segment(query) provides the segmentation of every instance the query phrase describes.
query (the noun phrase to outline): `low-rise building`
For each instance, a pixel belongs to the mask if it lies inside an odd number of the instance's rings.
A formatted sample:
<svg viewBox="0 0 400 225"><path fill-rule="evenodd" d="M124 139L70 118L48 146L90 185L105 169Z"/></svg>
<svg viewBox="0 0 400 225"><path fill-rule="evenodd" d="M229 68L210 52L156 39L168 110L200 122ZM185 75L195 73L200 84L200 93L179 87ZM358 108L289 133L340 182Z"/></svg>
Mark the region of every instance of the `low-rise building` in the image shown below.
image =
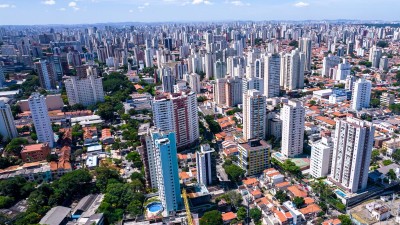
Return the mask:
<svg viewBox="0 0 400 225"><path fill-rule="evenodd" d="M46 160L47 156L50 154L51 150L48 143L39 143L41 144L36 144L28 145L24 146L24 147L21 152L21 156L23 161L26 162L34 162Z"/></svg>

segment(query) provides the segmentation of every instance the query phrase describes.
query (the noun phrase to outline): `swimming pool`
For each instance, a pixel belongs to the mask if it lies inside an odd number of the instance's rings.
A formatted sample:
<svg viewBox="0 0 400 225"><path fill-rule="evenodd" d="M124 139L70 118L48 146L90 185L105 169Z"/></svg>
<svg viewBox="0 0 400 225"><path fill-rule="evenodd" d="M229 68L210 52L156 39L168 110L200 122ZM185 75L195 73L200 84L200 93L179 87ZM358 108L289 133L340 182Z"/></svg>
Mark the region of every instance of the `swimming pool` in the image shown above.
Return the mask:
<svg viewBox="0 0 400 225"><path fill-rule="evenodd" d="M337 188L334 192L342 198L346 198L347 196L344 192L338 189Z"/></svg>
<svg viewBox="0 0 400 225"><path fill-rule="evenodd" d="M154 202L152 203L151 203L148 205L147 206L148 211L152 213L157 213L163 210L163 207L161 203L159 202Z"/></svg>
<svg viewBox="0 0 400 225"><path fill-rule="evenodd" d="M275 155L280 158L284 156L280 153L278 152L277 152L276 151Z"/></svg>

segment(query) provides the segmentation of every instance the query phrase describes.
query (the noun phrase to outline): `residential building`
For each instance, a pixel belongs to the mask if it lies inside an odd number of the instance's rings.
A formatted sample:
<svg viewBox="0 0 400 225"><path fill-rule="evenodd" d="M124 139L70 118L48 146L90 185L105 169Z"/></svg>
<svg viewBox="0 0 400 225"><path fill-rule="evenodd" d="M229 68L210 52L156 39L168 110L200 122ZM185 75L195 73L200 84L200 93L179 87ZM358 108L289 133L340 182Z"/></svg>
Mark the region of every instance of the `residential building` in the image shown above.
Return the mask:
<svg viewBox="0 0 400 225"><path fill-rule="evenodd" d="M152 106L153 110L153 118L155 126L162 131L171 131L175 132L176 136L177 146L180 147L188 146L192 144L198 140L199 136L199 132L197 106L197 101L196 94L193 92L186 91L188 92L174 93L166 94L161 96L157 96L154 98Z"/></svg>
<svg viewBox="0 0 400 225"><path fill-rule="evenodd" d="M196 94L201 92L201 86L200 79L200 75L199 75L196 73L192 73L188 75L188 80L189 86L193 92L197 93Z"/></svg>
<svg viewBox="0 0 400 225"><path fill-rule="evenodd" d="M335 80L341 81L346 79L350 74L351 76L351 69L352 67L350 63L345 59L344 58L343 63L338 64L338 68L336 72L336 76Z"/></svg>
<svg viewBox="0 0 400 225"><path fill-rule="evenodd" d="M243 100L243 139L247 141L247 140L252 139L265 139L266 117L266 100L265 96L263 96L261 92L253 89L247 91L244 95Z"/></svg>
<svg viewBox="0 0 400 225"><path fill-rule="evenodd" d="M302 89L304 86L304 70L305 66L304 66L306 58L304 53L300 52L297 48L296 50L294 50L290 53L288 53L283 56L281 56L281 69L280 73L281 78L280 79L281 85L285 89L291 91L291 90Z"/></svg>
<svg viewBox="0 0 400 225"><path fill-rule="evenodd" d="M350 192L356 192L365 189L367 186L368 175L371 158L372 149L374 134L374 127L368 122L360 119L347 117L347 120L337 120L336 125L334 143L333 154L330 180L341 187Z"/></svg>
<svg viewBox="0 0 400 225"><path fill-rule="evenodd" d="M213 177L215 177L215 173L216 169L215 167L215 163L213 159L213 155L215 151L214 149L210 148L209 144L205 144L200 146L200 151L196 151L196 156L197 178L197 182L206 186L211 185L213 182Z"/></svg>
<svg viewBox="0 0 400 225"><path fill-rule="evenodd" d="M175 132L167 132L165 133L156 131L156 132L151 133L153 143L155 158L155 166L157 178L159 197L166 213L174 212L182 208L182 200L180 190L180 183L178 171L177 148L176 143Z"/></svg>
<svg viewBox="0 0 400 225"><path fill-rule="evenodd" d="M307 71L311 71L311 65L312 47L312 42L310 38L304 38L300 39L299 47L301 52L302 52L306 55L305 56L304 70Z"/></svg>
<svg viewBox="0 0 400 225"><path fill-rule="evenodd" d="M264 170L270 166L270 155L271 147L266 141L258 139L251 139L247 142L238 144L238 153L239 151L238 160L238 164L242 169L246 171L246 176L251 176L262 173Z"/></svg>
<svg viewBox="0 0 400 225"><path fill-rule="evenodd" d="M225 105L226 103L226 86L227 81L226 78L225 78L216 79L216 80L214 84L214 102L219 105Z"/></svg>
<svg viewBox="0 0 400 225"><path fill-rule="evenodd" d="M354 84L352 95L351 109L358 111L364 108L369 108L370 101L371 97L371 90L372 86L371 81L365 80L364 78L360 78L362 79L357 80Z"/></svg>
<svg viewBox="0 0 400 225"><path fill-rule="evenodd" d="M226 92L225 94L226 98L226 106L231 107L235 106L242 103L243 99L242 88L242 78L236 76L234 77L230 77L226 78L225 90Z"/></svg>
<svg viewBox="0 0 400 225"><path fill-rule="evenodd" d="M322 139L313 144L311 151L310 168L310 174L315 178L325 177L330 174L331 167L332 163L333 145L333 142L331 137L322 137Z"/></svg>
<svg viewBox="0 0 400 225"><path fill-rule="evenodd" d="M51 148L53 147L54 143L54 134L52 128L52 127L48 113L45 97L44 96L39 94L40 93L32 93L32 94L28 100L29 101L29 105L33 122L38 139L39 142L48 143Z"/></svg>
<svg viewBox="0 0 400 225"><path fill-rule="evenodd" d="M50 154L51 150L48 143L39 143L41 144L36 144L28 145L24 146L21 152L21 157L24 162L34 162L46 160L47 156Z"/></svg>
<svg viewBox="0 0 400 225"><path fill-rule="evenodd" d="M395 98L395 96L394 95L387 92L384 93L383 92L380 98L380 105L383 106L388 107L392 104L394 104Z"/></svg>
<svg viewBox="0 0 400 225"><path fill-rule="evenodd" d="M379 68L380 60L382 56L382 49L374 45L370 50L369 56L369 60L372 64L371 67L375 68Z"/></svg>
<svg viewBox="0 0 400 225"><path fill-rule="evenodd" d="M340 61L340 57L330 54L329 55L323 58L323 65L322 72L322 76L327 77L329 77L329 72L331 68L334 68L339 65Z"/></svg>
<svg viewBox="0 0 400 225"><path fill-rule="evenodd" d="M282 153L287 157L293 157L303 153L304 130L305 114L305 110L301 101L289 100L288 104L285 104L281 110L282 130Z"/></svg>
<svg viewBox="0 0 400 225"><path fill-rule="evenodd" d="M5 80L5 73L3 68L0 63L0 87L3 87L6 81Z"/></svg>
<svg viewBox="0 0 400 225"><path fill-rule="evenodd" d="M379 70L386 71L388 70L388 62L389 60L387 56L382 56L382 58L380 60L379 66Z"/></svg>
<svg viewBox="0 0 400 225"><path fill-rule="evenodd" d="M68 98L69 105L80 104L86 106L93 105L99 102L104 102L104 93L103 89L102 78L95 75L88 75L87 78L80 78L76 76L72 76L64 81Z"/></svg>
<svg viewBox="0 0 400 225"><path fill-rule="evenodd" d="M278 97L280 93L280 64L281 60L279 54L269 54L265 57L264 70L265 70L264 75L264 94L267 98Z"/></svg>
<svg viewBox="0 0 400 225"><path fill-rule="evenodd" d="M7 140L8 139L12 139L18 136L18 133L15 125L14 120L11 109L9 104L7 104L2 100L0 100L0 134L2 135L3 141Z"/></svg>
<svg viewBox="0 0 400 225"><path fill-rule="evenodd" d="M40 86L45 89L47 90L56 89L56 75L54 69L54 67L52 63L46 60L39 60L41 61L35 63L35 66L37 70L39 76Z"/></svg>

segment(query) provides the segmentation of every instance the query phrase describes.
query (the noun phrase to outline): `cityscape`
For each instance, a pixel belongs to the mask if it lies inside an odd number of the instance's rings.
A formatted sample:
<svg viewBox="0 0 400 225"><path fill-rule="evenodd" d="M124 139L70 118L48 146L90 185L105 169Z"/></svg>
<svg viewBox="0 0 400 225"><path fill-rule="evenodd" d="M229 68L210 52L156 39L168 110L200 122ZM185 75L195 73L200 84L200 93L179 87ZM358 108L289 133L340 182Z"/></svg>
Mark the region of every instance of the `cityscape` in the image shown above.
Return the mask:
<svg viewBox="0 0 400 225"><path fill-rule="evenodd" d="M112 0L85 0L64 2L52 0L21 2L0 0L0 224L17 225L250 225L400 225L400 22L394 18L400 3L389 0L366 2L364 14L345 10L340 14L338 7L346 3L342 0L273 3L269 1L165 0L136 1ZM372 15L373 6L387 11ZM360 1L348 2L348 10L353 9ZM329 7L338 14L328 14ZM259 15L264 9L268 15Z"/></svg>

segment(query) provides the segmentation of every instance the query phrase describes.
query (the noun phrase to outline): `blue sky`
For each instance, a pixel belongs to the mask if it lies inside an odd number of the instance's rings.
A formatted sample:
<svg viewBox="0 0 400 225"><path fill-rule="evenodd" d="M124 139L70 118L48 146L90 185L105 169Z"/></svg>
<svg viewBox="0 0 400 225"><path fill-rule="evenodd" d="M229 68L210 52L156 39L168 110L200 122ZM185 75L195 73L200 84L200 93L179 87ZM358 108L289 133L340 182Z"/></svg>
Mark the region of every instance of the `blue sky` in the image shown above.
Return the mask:
<svg viewBox="0 0 400 225"><path fill-rule="evenodd" d="M399 20L400 0L73 0L0 0L0 25L64 24L111 22L160 22L183 21L210 21L233 20L276 20L341 19L386 20Z"/></svg>

